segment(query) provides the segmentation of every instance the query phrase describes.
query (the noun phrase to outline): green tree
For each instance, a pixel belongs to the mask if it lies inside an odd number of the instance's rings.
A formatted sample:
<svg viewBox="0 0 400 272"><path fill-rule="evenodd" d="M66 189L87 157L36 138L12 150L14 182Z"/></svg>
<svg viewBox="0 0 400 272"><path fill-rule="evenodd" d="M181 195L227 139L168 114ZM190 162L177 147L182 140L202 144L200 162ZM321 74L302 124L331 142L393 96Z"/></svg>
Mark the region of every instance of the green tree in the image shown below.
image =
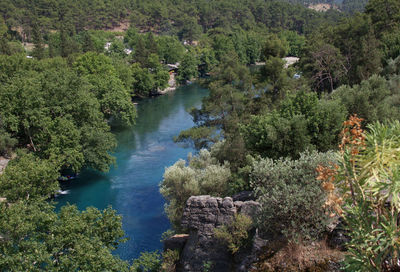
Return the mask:
<svg viewBox="0 0 400 272"><path fill-rule="evenodd" d="M131 272L156 272L160 271L162 263L161 256L157 251L153 252L142 252L139 258L135 259L130 269Z"/></svg>
<svg viewBox="0 0 400 272"><path fill-rule="evenodd" d="M133 80L133 84L132 87L133 93L131 93L140 97L144 97L149 96L151 92L153 89L154 84L154 80L147 68L141 68L140 64L139 63L135 63L131 66Z"/></svg>
<svg viewBox="0 0 400 272"><path fill-rule="evenodd" d="M314 240L320 238L325 231L329 221L329 217L325 212L324 205L326 198L321 185L322 181L316 182L317 174L315 170L317 166L322 165L327 167L336 162L335 154L331 152L325 153L307 152L301 154L298 160L294 160L287 158L283 158L276 160L268 159L255 160L252 165L252 171L250 177L251 185L259 202L261 203L261 210L257 219L257 223L263 233L278 235L284 235L287 240L301 241Z"/></svg>
<svg viewBox="0 0 400 272"><path fill-rule="evenodd" d="M342 122L346 119L347 110L336 101L326 100L319 100L316 94L300 91L289 96L282 101L278 109L263 115L259 115L253 116L248 124L242 126L241 130L246 143L246 147L251 151L263 156L273 158L278 158L284 156L295 158L303 151L316 149L319 151L325 151L336 148L338 140L337 136L340 131Z"/></svg>
<svg viewBox="0 0 400 272"><path fill-rule="evenodd" d="M84 77L90 82L92 91L100 103L101 110L106 118L113 121L118 125L129 126L133 124L136 117L136 111L134 106L131 102L129 92L125 87L123 83L117 76L117 72L113 65L112 60L104 55L99 55L93 52L89 52L77 58L74 65L79 74Z"/></svg>
<svg viewBox="0 0 400 272"><path fill-rule="evenodd" d="M0 255L0 269L15 271L42 271L43 269L51 271L127 271L127 264L111 253L123 240L123 233L121 219L111 208L101 211L94 208L89 208L81 213L76 206L64 206L57 214L53 205L43 201L26 203L21 201L12 204L0 203L0 224L1 232Z"/></svg>
<svg viewBox="0 0 400 272"><path fill-rule="evenodd" d="M400 22L400 3L395 0L373 0L369 1L365 8L366 13L370 16L374 25L378 32L389 31L396 27Z"/></svg>
<svg viewBox="0 0 400 272"><path fill-rule="evenodd" d="M362 81L360 85L354 85L353 87L343 86L336 90L332 95L334 99L338 100L340 104L344 105L347 109L348 113L357 115L362 118L368 123L378 121L393 120L400 119L399 102L397 98L399 96L398 80L398 76L390 80L386 80L385 78L378 76L372 76L369 80Z"/></svg>
<svg viewBox="0 0 400 272"><path fill-rule="evenodd" d="M134 51L133 58L134 61L137 62L143 67L147 68L148 66L147 62L150 53L149 52L145 45L145 40L144 42L143 37L139 37Z"/></svg>
<svg viewBox="0 0 400 272"><path fill-rule="evenodd" d="M59 187L57 180L59 176L59 170L55 164L49 161L40 159L36 157L31 153L27 154L20 153L17 158L11 161L0 178L0 195L7 198L7 200L12 202L20 200L37 199L45 198L55 194Z"/></svg>
<svg viewBox="0 0 400 272"><path fill-rule="evenodd" d="M158 53L160 57L160 59L164 61L166 63L171 63L173 64L177 62L181 61L184 55L185 49L181 42L175 37L173 36L162 36L157 39L158 49Z"/></svg>
<svg viewBox="0 0 400 272"><path fill-rule="evenodd" d="M40 59L44 58L45 57L44 46L44 42L40 27L36 22L33 26L32 32L33 38L34 48L32 52L32 54L35 58Z"/></svg>
<svg viewBox="0 0 400 272"><path fill-rule="evenodd" d="M200 26L199 26L196 18L185 14L180 18L179 19L180 30L178 34L178 35L181 40L187 40L191 42L197 40L202 32L202 30Z"/></svg>
<svg viewBox="0 0 400 272"><path fill-rule="evenodd" d="M164 173L163 180L160 185L160 191L168 203L165 208L168 217L175 230L180 230L180 223L186 201L190 196L195 195L209 194L215 196L222 196L227 192L228 186L228 181L231 175L228 163L221 164L213 157L209 151L204 149L199 152L199 155L193 157L189 154L188 161L188 166L184 160L177 161L174 165L167 168Z"/></svg>
<svg viewBox="0 0 400 272"><path fill-rule="evenodd" d="M14 137L13 139L10 134L4 130L3 125L2 127L1 118L0 121L0 156L7 156L7 157L11 155L12 150L17 143L17 141Z"/></svg>
<svg viewBox="0 0 400 272"><path fill-rule="evenodd" d="M193 51L188 51L183 57L182 61L180 64L178 72L178 80L179 82L184 83L187 81L189 81L198 76L198 64L199 64L198 60L196 56Z"/></svg>
<svg viewBox="0 0 400 272"><path fill-rule="evenodd" d="M110 132L110 128L104 121L104 116L100 110L100 103L90 91L90 84L65 67L62 67L63 62L55 61L35 63L42 69L41 73L34 71L18 72L0 87L0 111L4 128L18 139L19 144L26 146L40 157L48 159L58 163L58 167L65 168L71 168L76 172L84 166L92 167L99 170L106 171L114 160L109 153L115 146L115 138Z"/></svg>

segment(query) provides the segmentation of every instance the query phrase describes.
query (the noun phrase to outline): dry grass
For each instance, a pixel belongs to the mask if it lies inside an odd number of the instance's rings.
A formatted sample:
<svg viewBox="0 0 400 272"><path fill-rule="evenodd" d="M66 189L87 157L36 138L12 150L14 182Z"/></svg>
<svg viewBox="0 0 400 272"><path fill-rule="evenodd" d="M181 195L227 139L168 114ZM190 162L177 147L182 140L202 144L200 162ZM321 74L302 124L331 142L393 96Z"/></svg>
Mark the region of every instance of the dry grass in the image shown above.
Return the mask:
<svg viewBox="0 0 400 272"><path fill-rule="evenodd" d="M266 254L265 256L261 256L260 260L255 266L256 268L251 272L276 272L274 271L296 272L300 271L307 272L315 272L338 271L338 263L343 259L344 255L341 251L328 247L325 241L318 241L307 245L301 244L288 244L271 256L271 254Z"/></svg>

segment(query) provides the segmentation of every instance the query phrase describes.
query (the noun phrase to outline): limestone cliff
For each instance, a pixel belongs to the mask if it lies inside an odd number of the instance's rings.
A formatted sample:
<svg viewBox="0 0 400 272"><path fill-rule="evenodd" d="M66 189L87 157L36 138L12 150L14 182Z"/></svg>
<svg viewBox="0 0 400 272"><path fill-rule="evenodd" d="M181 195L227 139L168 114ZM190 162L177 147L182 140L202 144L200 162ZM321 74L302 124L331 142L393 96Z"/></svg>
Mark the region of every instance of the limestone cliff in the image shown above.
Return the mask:
<svg viewBox="0 0 400 272"><path fill-rule="evenodd" d="M259 238L257 234L253 235L253 243L247 248L240 251L234 256L229 252L226 246L218 241L214 236L214 229L222 225L229 224L237 213L253 217L259 207L259 203L254 201L235 201L230 197L223 198L207 196L193 196L188 199L182 219L182 227L188 230L189 235L185 236L179 235L166 240L165 245L166 249L182 249L177 271L203 272L205 266L209 266L211 271L217 271L221 272L228 271L249 271L249 266L255 261L255 257L265 242Z"/></svg>

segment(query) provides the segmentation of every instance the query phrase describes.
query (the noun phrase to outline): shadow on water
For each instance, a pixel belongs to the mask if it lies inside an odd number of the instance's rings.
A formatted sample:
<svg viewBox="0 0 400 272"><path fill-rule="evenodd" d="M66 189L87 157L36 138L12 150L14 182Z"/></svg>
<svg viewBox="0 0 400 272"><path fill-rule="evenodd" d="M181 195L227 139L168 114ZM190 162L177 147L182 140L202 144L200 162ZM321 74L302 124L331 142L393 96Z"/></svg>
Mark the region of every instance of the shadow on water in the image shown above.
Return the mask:
<svg viewBox="0 0 400 272"><path fill-rule="evenodd" d="M163 212L164 200L159 192L158 184L161 180L165 167L172 165L178 158L186 158L188 152L192 152L192 148L185 148L173 142L172 137L178 135L180 131L194 126L191 117L187 112L189 108L201 106L201 99L209 92L194 84L176 90L175 92L141 101L138 107L138 118L133 128L117 132L118 146L114 154L117 161L117 166L112 168L108 173L101 173L91 170L84 170L78 178L62 186L64 194L57 197L58 207L67 203L76 204L82 210L89 206L93 206L103 210L110 205L123 217L123 228L129 240L114 252L126 260L130 260L137 257L140 252L161 249L160 237L163 232L169 228L169 223Z"/></svg>

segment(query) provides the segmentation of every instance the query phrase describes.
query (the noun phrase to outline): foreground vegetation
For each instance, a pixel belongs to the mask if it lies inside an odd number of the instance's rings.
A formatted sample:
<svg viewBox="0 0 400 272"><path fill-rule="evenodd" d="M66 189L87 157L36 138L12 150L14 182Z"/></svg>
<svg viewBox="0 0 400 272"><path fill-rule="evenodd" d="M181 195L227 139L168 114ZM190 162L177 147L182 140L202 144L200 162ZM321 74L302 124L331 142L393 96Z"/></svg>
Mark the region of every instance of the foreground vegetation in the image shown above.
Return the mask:
<svg viewBox="0 0 400 272"><path fill-rule="evenodd" d="M116 144L112 129L134 125L136 113L132 100L150 96L165 88L170 77L167 64L180 64L176 79L180 85L199 77L208 77L204 82L211 94L203 100L202 108L190 111L197 126L176 136L176 141L192 144L199 149L206 148L166 169L160 189L167 201L166 211L175 232L184 231L179 224L186 200L192 195L230 196L244 190L251 190L263 206L255 223L262 233L282 237L292 244L305 244L324 236L327 226L335 215L344 217L351 238L344 267L350 271L387 271L398 269L398 163L400 103L400 3L395 0L370 0L363 13L350 16L333 10L320 13L295 5L274 1L182 1L177 3L146 1L101 1L94 7L90 1L3 2L0 8L0 156L15 157L0 177L0 269L7 271L75 271L160 271L178 259L177 252L145 253L131 265L110 253L124 240L120 217L111 208L101 211L91 208L80 212L73 206L65 206L58 213L48 199L59 190L57 179L64 171L77 172L86 167L106 172L115 161L112 152ZM245 218L237 218L235 224L219 229L219 236L235 255L252 224ZM99 29L116 27L120 22L131 24L126 32L107 32ZM301 60L294 66L286 67L282 57L297 56ZM21 44L27 41L34 45L26 53ZM256 69L249 69L255 62L264 62Z"/></svg>

